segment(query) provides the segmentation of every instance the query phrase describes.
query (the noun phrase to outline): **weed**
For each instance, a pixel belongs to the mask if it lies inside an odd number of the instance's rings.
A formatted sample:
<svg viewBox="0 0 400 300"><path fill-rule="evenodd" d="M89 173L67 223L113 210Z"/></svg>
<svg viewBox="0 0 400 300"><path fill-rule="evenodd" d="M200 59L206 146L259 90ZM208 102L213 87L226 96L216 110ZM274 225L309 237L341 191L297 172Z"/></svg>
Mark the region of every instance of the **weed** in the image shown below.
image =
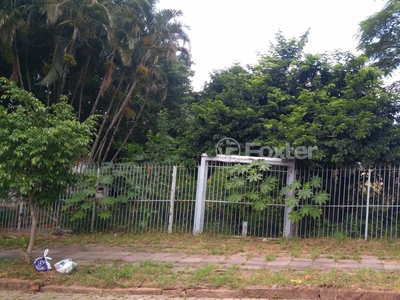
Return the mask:
<svg viewBox="0 0 400 300"><path fill-rule="evenodd" d="M290 251L290 256L293 257L300 257L300 255L301 245L299 243L295 243L297 244L294 244L292 249Z"/></svg>
<svg viewBox="0 0 400 300"><path fill-rule="evenodd" d="M318 248L313 248L312 250L311 248L310 256L313 261L317 259L320 255L320 252Z"/></svg>
<svg viewBox="0 0 400 300"><path fill-rule="evenodd" d="M268 253L270 254L266 254L265 258L265 262L266 260L267 262L276 260L276 255L272 253Z"/></svg>

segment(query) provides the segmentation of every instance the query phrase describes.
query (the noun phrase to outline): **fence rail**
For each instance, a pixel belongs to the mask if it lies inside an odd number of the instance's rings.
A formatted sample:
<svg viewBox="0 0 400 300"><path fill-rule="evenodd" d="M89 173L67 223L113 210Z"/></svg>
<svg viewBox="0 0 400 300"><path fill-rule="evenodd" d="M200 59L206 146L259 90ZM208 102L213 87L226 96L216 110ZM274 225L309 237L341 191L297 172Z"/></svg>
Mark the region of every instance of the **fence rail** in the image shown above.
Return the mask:
<svg viewBox="0 0 400 300"><path fill-rule="evenodd" d="M81 166L75 170L106 176L116 172L121 175L115 177L111 184L104 186L103 193L109 196L128 195L130 200L110 206L111 216L103 221L99 216L104 207L95 204L82 219L70 220L77 208L64 209L65 203L79 188L70 189L48 207L37 209L38 229L43 231L48 230L68 230L72 232L108 231L178 233L192 233L195 220L196 194L199 174L197 170L174 166L146 166L130 164L115 164L104 168L94 165ZM295 234L301 237L323 237L339 235L355 238L398 238L400 229L400 165L378 165L367 170L357 167L327 168L312 168L300 167L296 169L296 178L302 182L306 182L315 175L322 178L322 189L328 192L330 196L329 202L320 206L322 214L320 219L304 218L297 224ZM203 232L210 232L220 234L278 238L284 235L283 221L285 208L284 201L276 195L278 200L260 212L255 211L251 203L246 201L237 203L229 202L224 184L224 171L228 166L216 163L210 165L205 180L207 187L205 199ZM30 217L29 207L23 202L15 200L10 202L0 201L0 228L7 230L29 229ZM283 183L286 175L284 168L277 167L271 171Z"/></svg>

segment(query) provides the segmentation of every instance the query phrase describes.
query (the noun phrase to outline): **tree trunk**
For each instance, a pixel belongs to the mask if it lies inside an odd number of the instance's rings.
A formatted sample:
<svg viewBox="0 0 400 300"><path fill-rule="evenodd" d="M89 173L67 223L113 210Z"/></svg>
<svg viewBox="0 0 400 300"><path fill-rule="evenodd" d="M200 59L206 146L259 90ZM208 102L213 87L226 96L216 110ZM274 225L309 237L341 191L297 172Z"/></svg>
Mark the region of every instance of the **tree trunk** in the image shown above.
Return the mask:
<svg viewBox="0 0 400 300"><path fill-rule="evenodd" d="M120 81L112 99L104 116L103 115L103 120L97 134L97 136L101 136L109 115L110 115L111 110L118 92L123 81L123 77L121 77ZM96 140L92 147L91 152L89 159L92 160L96 160L97 154L101 146L98 147L98 142L101 140L97 139ZM118 110L119 104L117 107L117 111Z"/></svg>
<svg viewBox="0 0 400 300"><path fill-rule="evenodd" d="M97 96L92 108L90 115L96 114L95 113L100 99L104 94L104 92L108 89L111 84L113 75L115 69L113 60L115 55L115 48L107 58L107 62L111 64L109 69L106 73L104 77Z"/></svg>
<svg viewBox="0 0 400 300"><path fill-rule="evenodd" d="M28 264L32 263L31 262L31 255L34 245L35 238L37 225L37 221L35 207L32 201L33 196L31 196L28 202L30 210L31 220L31 227L30 231L29 244L25 252L22 253L23 257L23 260Z"/></svg>
<svg viewBox="0 0 400 300"><path fill-rule="evenodd" d="M24 86L21 70L19 59L17 46L16 39L14 39L15 48L15 52L17 67L18 75L19 79L22 89L25 89Z"/></svg>
<svg viewBox="0 0 400 300"><path fill-rule="evenodd" d="M108 146L103 157L102 162L103 163L104 163L108 155L109 151L110 150L116 134L118 132L120 123L121 123L122 119L123 118L120 118L116 126L114 131L108 144ZM100 150L99 155L99 161L101 158L101 153L102 155L104 144L103 146Z"/></svg>
<svg viewBox="0 0 400 300"><path fill-rule="evenodd" d="M130 100L134 90L136 87L139 81L138 79L135 79L132 84L131 88L130 88L128 93L122 103L118 110L116 111L110 124L109 125L108 129L103 137L101 137L98 133L97 135L92 148L92 153L95 154L97 146L100 140L107 139L112 129L117 122L120 122L120 118L124 117L122 115ZM97 156L100 160L101 156L101 153L100 155L91 155L90 157L93 159ZM115 127L114 132L117 130Z"/></svg>
<svg viewBox="0 0 400 300"><path fill-rule="evenodd" d="M30 92L32 91L31 84L30 76L29 71L29 64L28 57L29 43L26 43L25 58L26 74L27 78L28 90Z"/></svg>
<svg viewBox="0 0 400 300"><path fill-rule="evenodd" d="M135 119L135 121L133 125L130 129L124 140L117 151L112 158L111 161L112 163L117 158L121 150L123 149L129 138L132 134L137 125L142 113L147 101L149 93L149 89L147 89L145 97L141 106L138 114Z"/></svg>

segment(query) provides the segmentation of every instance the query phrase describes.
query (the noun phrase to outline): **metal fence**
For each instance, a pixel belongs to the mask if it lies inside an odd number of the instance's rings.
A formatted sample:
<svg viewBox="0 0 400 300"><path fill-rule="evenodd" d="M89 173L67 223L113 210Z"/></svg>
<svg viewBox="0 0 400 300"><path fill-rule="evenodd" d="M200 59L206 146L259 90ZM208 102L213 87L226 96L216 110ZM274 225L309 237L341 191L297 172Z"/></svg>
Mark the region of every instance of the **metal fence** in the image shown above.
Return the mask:
<svg viewBox="0 0 400 300"><path fill-rule="evenodd" d="M300 236L308 237L315 236L329 236L340 235L358 238L397 238L400 230L399 216L400 198L399 187L400 165L378 165L369 169L363 169L359 167L325 168L315 168L311 169L299 168L296 176L306 183L312 176L318 176L322 178L322 189L327 191L330 196L329 202L321 207L323 213L321 218L314 220L308 217L300 222L298 231Z"/></svg>
<svg viewBox="0 0 400 300"><path fill-rule="evenodd" d="M87 210L84 218L72 220L79 207L80 202L65 211L65 201L71 198L84 187L77 187L69 188L65 194L60 196L60 200L53 202L51 206L38 209L38 230L66 230L70 232L111 231L122 231L139 233L144 232L177 232L188 233L192 231L196 188L195 171L175 166L157 166L151 165L145 166L130 164L121 164L109 165L104 168L94 164L80 166L77 170L81 172L91 173L103 178L114 174L112 182L101 187L101 193L110 197L128 196L128 201L120 202L106 207L97 203ZM23 202L17 202L8 203L4 202L0 207L0 226L4 229L29 229L30 219L29 207ZM111 216L107 219L103 219L98 216L105 209L111 210Z"/></svg>
<svg viewBox="0 0 400 300"><path fill-rule="evenodd" d="M114 164L105 168L94 165L86 165L78 170L105 176L114 175L112 182L104 186L101 192L108 196L116 197L126 195L130 200L110 206L111 216L104 220L98 216L105 207L97 204L87 210L85 218L70 220L77 209L76 205L65 211L65 201L73 196L80 188L71 188L48 207L38 209L38 230L67 230L73 232L107 231L179 233L193 233L195 218L196 196L200 176L198 170L174 166L156 165ZM301 237L321 237L338 235L356 238L397 238L400 230L399 215L400 199L400 165L381 165L368 169L358 167L308 168L299 166L296 170L296 178L302 182L306 182L314 175L322 178L322 189L328 192L330 196L329 202L321 206L322 214L319 219L305 218L296 224L294 233ZM204 180L206 184L203 226L203 232L232 235L242 235L273 238L284 237L285 206L283 197L276 193L276 200L260 212L255 211L251 202L230 202L224 184L227 169L231 165L213 161L208 167ZM15 200L11 202L0 201L0 228L8 230L28 229L30 224L30 214L28 206L23 202ZM277 177L281 188L285 185L287 170L285 166L276 166L269 171Z"/></svg>

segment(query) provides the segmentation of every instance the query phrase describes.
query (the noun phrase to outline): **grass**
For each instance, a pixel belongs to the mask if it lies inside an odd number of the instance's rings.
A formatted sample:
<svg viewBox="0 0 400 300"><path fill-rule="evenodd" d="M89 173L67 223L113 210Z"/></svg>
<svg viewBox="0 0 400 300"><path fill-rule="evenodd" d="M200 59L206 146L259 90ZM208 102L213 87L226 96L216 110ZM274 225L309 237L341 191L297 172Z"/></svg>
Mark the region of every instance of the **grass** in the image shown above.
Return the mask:
<svg viewBox="0 0 400 300"><path fill-rule="evenodd" d="M169 289L174 288L184 289L193 288L219 288L242 289L246 286L254 285L271 287L276 286L289 288L294 287L311 288L341 288L371 290L396 291L400 289L399 281L400 277L399 272L380 272L367 269L362 269L350 272L337 269L329 270L310 269L303 271L285 270L273 271L267 269L253 270L249 271L242 269L237 266L221 269L220 266L210 264L195 269L187 268L176 270L170 265L147 261L142 262L138 265L129 264L123 265L80 265L70 274L66 275L58 273L54 270L38 273L31 268L27 268L25 264L16 261L0 259L0 277L28 279L43 285L53 284L62 285L76 285L103 288L150 287Z"/></svg>
<svg viewBox="0 0 400 300"><path fill-rule="evenodd" d="M45 284L74 285L89 286L104 288L143 287L176 288L227 288L238 289L252 285L288 287L298 286L305 287L366 289L400 291L400 272L379 272L366 269L346 271L336 269L327 271L316 269L301 271L286 270L272 271L267 269L255 270L242 269L237 266L231 267L208 265L195 268L174 269L172 265L145 261L138 264L121 264L121 259L114 260L112 265L79 265L75 271L68 275L59 274L54 270L42 273L35 272L32 267L15 260L0 259L0 278L18 278L41 282ZM195 236L188 234L165 234L151 233L143 234L113 233L65 235L61 236L48 233L38 233L35 247L73 246L88 250L91 245L112 246L122 247L127 251L137 252L141 251L152 252L184 252L189 254L218 255L230 256L240 254L248 258L259 256L265 257L265 261L273 261L280 257L295 257L316 259L320 257L332 258L336 261L343 259L361 260L363 255L375 256L381 259L400 261L400 240L359 240L346 238L341 235L330 238L300 239L285 239L269 240L267 244L258 238L237 238L226 236L206 234ZM0 249L19 249L27 246L27 232L0 232Z"/></svg>
<svg viewBox="0 0 400 300"><path fill-rule="evenodd" d="M368 240L345 238L342 234L330 238L294 239L285 239L269 240L267 244L259 238L239 238L227 236L208 234L194 236L190 234L171 234L171 235L156 233L137 234L121 233L116 234L110 233L77 234L60 236L49 233L38 233L35 244L37 248L50 248L54 246L71 246L80 247L82 251L92 245L113 246L124 247L127 251L138 252L184 252L190 254L215 255L231 256L237 254L241 254L249 258L257 256L263 256L272 255L276 258L285 257L310 258L314 260L320 257L332 258L336 260L349 259L360 261L362 255L375 256L383 260L400 261L400 240L388 240L384 239ZM0 232L0 248L11 249L20 249L26 247L28 233Z"/></svg>
<svg viewBox="0 0 400 300"><path fill-rule="evenodd" d="M276 260L276 257L274 253L269 253L265 255L265 261L272 261Z"/></svg>

